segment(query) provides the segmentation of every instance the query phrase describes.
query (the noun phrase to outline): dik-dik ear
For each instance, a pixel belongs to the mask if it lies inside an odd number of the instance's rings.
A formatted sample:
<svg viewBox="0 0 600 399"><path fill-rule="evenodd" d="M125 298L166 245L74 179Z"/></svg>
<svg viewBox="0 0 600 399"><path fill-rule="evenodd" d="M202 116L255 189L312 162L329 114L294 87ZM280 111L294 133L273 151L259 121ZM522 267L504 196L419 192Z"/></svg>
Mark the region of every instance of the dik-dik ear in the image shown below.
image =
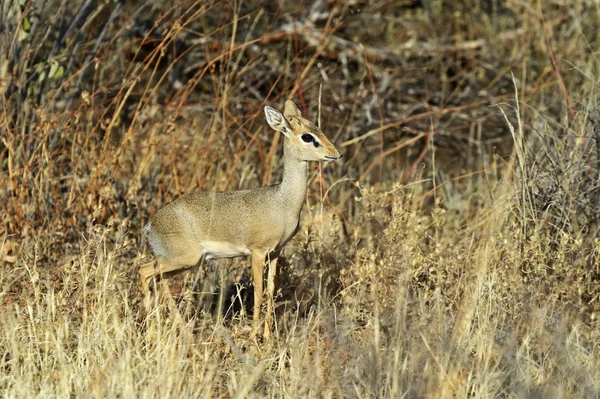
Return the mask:
<svg viewBox="0 0 600 399"><path fill-rule="evenodd" d="M273 129L280 132L286 136L286 137L290 137L292 131L285 117L277 110L269 106L265 106L264 110L267 122Z"/></svg>
<svg viewBox="0 0 600 399"><path fill-rule="evenodd" d="M291 100L287 100L285 104L284 110L284 114L286 118L289 118L293 116L300 117L301 117L301 111L297 104L293 101Z"/></svg>

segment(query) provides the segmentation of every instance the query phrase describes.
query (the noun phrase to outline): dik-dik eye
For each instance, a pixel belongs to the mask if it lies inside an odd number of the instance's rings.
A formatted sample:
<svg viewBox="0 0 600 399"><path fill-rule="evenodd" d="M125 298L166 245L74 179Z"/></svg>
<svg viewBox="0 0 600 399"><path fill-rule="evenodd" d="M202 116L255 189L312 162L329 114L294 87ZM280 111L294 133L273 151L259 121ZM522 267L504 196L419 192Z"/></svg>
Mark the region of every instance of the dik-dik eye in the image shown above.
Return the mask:
<svg viewBox="0 0 600 399"><path fill-rule="evenodd" d="M305 143L309 143L315 140L313 135L306 133L302 135L301 138Z"/></svg>

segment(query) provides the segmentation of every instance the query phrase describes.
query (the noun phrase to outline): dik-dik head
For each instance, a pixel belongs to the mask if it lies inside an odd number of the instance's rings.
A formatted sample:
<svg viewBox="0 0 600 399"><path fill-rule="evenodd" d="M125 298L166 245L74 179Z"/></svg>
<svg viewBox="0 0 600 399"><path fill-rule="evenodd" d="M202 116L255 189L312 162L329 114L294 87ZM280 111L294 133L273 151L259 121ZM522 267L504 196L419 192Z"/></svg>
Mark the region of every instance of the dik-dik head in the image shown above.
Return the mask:
<svg viewBox="0 0 600 399"><path fill-rule="evenodd" d="M298 106L292 100L286 100L284 114L273 108L266 105L264 109L267 121L271 128L282 133L290 144L286 146L286 156L292 156L301 161L332 161L342 158L342 153L336 148L316 125L301 116L301 112Z"/></svg>

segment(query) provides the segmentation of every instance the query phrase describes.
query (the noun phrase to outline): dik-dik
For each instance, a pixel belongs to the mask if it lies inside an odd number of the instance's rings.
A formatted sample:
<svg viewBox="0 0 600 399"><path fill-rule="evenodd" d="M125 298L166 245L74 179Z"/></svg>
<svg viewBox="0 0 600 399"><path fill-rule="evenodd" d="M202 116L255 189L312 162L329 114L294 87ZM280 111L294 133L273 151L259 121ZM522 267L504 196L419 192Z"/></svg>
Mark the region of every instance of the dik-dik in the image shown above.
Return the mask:
<svg viewBox="0 0 600 399"><path fill-rule="evenodd" d="M259 317L263 296L263 268L268 263L267 293L268 299L264 330L265 339L269 337L271 329L277 260L279 252L298 230L301 211L306 197L308 177L308 161L335 161L343 156L317 126L301 116L301 111L293 101L287 100L283 113L266 105L264 109L268 125L285 136L284 151L284 171L281 183L256 189L227 192L194 192L182 196L158 211L144 229L157 260L141 266L139 271L145 306L150 306L149 284L157 276L195 266L203 258L208 259L252 255L252 271L254 290L253 324L255 334L259 326Z"/></svg>

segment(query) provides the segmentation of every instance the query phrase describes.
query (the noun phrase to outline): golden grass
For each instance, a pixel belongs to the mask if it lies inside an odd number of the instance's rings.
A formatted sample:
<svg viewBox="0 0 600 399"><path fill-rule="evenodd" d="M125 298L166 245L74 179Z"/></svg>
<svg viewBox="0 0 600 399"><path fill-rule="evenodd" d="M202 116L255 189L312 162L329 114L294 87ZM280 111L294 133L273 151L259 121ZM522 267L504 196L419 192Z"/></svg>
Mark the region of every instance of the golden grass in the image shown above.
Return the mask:
<svg viewBox="0 0 600 399"><path fill-rule="evenodd" d="M597 111L597 6L591 1L554 2L442 1L399 1L322 2L322 6L249 2L102 3L18 2L3 6L0 30L0 392L7 397L593 397L600 396L600 299L599 230L600 117ZM299 234L287 245L277 282L276 329L272 340L260 343L250 338L251 291L247 259L205 264L200 274L191 272L171 284L186 324L175 323L168 305L157 300L155 313L142 315L136 267L152 258L140 230L153 212L182 193L196 189L236 190L276 182L281 176L281 139L263 121L262 107L293 96L323 128L345 151L344 162L313 167Z"/></svg>

